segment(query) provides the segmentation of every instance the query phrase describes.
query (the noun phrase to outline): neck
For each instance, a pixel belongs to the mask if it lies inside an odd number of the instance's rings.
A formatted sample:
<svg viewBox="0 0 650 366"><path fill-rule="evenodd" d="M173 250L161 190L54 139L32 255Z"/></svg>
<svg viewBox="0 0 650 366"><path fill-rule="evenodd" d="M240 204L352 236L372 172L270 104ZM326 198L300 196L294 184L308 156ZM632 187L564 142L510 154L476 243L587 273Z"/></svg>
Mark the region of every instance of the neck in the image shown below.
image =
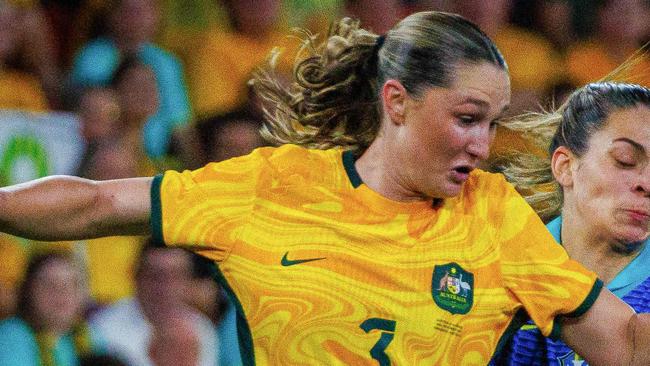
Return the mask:
<svg viewBox="0 0 650 366"><path fill-rule="evenodd" d="M424 199L421 195L416 194L408 189L406 184L398 174L399 170L399 165L393 161L394 156L391 152L392 150L387 146L386 139L379 136L373 142L356 162L355 166L364 183L370 188L384 197L396 201L404 202L415 201L420 201Z"/></svg>
<svg viewBox="0 0 650 366"><path fill-rule="evenodd" d="M564 204L561 235L562 244L571 258L579 262L596 273L600 279L606 283L611 282L621 270L633 260L640 252L643 246L626 243L622 243L614 238L604 235L586 221L572 206Z"/></svg>

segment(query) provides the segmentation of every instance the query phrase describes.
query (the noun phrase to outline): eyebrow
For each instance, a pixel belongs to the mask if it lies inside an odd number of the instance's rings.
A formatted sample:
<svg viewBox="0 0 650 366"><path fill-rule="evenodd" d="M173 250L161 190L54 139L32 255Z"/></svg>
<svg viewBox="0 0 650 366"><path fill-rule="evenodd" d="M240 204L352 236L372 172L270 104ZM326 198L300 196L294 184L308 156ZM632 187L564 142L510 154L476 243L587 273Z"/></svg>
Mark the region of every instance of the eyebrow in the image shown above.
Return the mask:
<svg viewBox="0 0 650 366"><path fill-rule="evenodd" d="M468 103L472 103L480 106L485 108L489 107L489 103L484 100L472 97L468 97L467 99L462 100L461 104Z"/></svg>
<svg viewBox="0 0 650 366"><path fill-rule="evenodd" d="M618 138L612 141L615 142L626 142L633 146L636 149L642 151L640 152L644 152L647 150L642 145L628 138L622 137L623 138Z"/></svg>
<svg viewBox="0 0 650 366"><path fill-rule="evenodd" d="M473 97L468 97L468 98L462 101L461 104L468 103L472 103L477 105L483 108L489 108L490 104L487 101ZM497 118L501 118L510 107L510 105L505 105L500 112Z"/></svg>

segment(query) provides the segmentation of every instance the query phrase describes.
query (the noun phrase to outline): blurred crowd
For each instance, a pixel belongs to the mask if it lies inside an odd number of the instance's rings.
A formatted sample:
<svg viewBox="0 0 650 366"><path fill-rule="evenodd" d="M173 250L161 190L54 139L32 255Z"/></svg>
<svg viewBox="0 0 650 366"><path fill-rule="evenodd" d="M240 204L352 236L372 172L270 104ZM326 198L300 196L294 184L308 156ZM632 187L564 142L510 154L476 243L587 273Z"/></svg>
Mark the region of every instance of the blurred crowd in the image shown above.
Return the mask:
<svg viewBox="0 0 650 366"><path fill-rule="evenodd" d="M191 169L246 153L264 144L258 132L264 116L247 84L252 72L265 61L275 45L283 50L276 72L288 77L301 44L296 37L288 37L294 27L302 27L316 36L326 34L329 22L344 15L359 18L363 27L381 35L409 13L425 10L440 10L459 13L478 24L497 43L509 66L513 92L510 114L532 111L558 103L573 89L605 76L650 41L650 0L188 0L0 0L0 109L45 115L62 111L75 115L84 151L74 175L101 180L157 174L167 169ZM0 362L1 365L26 365L19 358L32 357L45 365L239 365L233 304L212 277L219 274L213 264L182 251L156 248L144 238L124 237L55 244L31 242L3 236L0 240L3 267L0 276ZM642 55L627 74L629 81L650 86L650 57ZM497 136L496 149L524 144L517 137L504 132ZM23 342L21 356L3 354L4 342Z"/></svg>

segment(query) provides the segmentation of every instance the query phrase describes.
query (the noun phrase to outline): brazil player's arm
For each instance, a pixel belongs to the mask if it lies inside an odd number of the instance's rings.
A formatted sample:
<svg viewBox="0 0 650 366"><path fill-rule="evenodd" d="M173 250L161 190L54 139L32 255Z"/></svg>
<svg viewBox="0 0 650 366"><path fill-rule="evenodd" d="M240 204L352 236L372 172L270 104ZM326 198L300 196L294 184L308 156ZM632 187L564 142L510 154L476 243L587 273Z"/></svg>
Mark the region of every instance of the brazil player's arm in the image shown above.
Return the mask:
<svg viewBox="0 0 650 366"><path fill-rule="evenodd" d="M650 365L650 314L636 314L630 307L607 290L603 289L591 308L584 314L577 318L563 318L561 328L561 338L566 343L593 366L600 365Z"/></svg>
<svg viewBox="0 0 650 366"><path fill-rule="evenodd" d="M104 181L95 181L69 176L52 176L0 189L0 231L27 238L46 241L73 240L116 235L145 235L149 233L150 205L150 189L153 178L134 178Z"/></svg>

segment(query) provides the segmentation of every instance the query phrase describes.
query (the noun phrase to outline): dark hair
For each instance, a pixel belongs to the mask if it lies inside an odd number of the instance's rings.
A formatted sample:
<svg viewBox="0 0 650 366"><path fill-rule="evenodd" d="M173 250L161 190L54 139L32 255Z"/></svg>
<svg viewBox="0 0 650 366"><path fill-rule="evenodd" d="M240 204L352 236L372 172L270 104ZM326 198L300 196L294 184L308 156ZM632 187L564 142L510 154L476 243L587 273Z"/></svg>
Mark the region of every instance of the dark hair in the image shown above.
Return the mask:
<svg viewBox="0 0 650 366"><path fill-rule="evenodd" d="M573 92L564 104L555 111L547 113L535 113L517 117L503 125L509 129L526 134L536 139L539 145L545 144L548 148L549 156L560 146L564 146L577 156L582 156L589 148L589 142L593 134L606 126L607 118L615 111L642 105L650 108L650 89L641 85L613 82L600 82L589 84ZM526 154L518 154L505 159L503 172L507 179L518 188L541 217L546 220L558 215L562 206L562 190L557 184L551 170L550 159Z"/></svg>
<svg viewBox="0 0 650 366"><path fill-rule="evenodd" d="M359 27L358 21L347 18L332 26L326 41L316 47L314 37L306 32L302 52L307 53L294 67L294 81L290 87L285 87L272 72L275 58L271 57L271 68L257 73L251 82L263 101L267 124L262 133L268 140L277 144L293 143L315 148L328 148L336 146L365 149L375 138L381 121L378 95L385 80L394 79L399 80L413 97L418 97L429 87L449 87L460 65L487 62L507 71L504 59L491 39L475 25L458 15L441 12L421 12L410 15L400 22L382 38Z"/></svg>
<svg viewBox="0 0 650 366"><path fill-rule="evenodd" d="M592 83L572 93L568 100L567 106L562 112L562 119L549 147L550 154L560 146L565 146L579 157L587 151L590 138L593 133L603 128L608 117L613 111L643 105L650 107L650 89L639 85L631 84L607 82L603 83Z"/></svg>

